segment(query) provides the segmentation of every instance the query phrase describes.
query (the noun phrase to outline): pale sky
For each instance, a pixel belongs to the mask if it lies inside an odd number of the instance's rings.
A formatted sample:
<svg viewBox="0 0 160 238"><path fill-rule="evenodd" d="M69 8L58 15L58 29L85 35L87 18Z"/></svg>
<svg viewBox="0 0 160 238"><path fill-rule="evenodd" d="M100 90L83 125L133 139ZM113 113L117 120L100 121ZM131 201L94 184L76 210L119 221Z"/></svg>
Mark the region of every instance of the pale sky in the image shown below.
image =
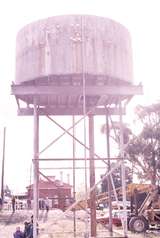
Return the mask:
<svg viewBox="0 0 160 238"><path fill-rule="evenodd" d="M5 174L5 183L14 191L24 190L29 183L29 174L32 156L33 156L32 133L33 129L32 118L20 117L16 115L17 106L14 97L10 95L10 88L11 82L15 80L15 51L16 35L21 28L30 22L51 16L69 14L84 14L101 16L109 18L119 22L126 27L127 27L131 35L132 41L134 70L134 76L135 84L142 82L144 89L144 96L135 98L131 104L135 104L140 102L151 103L159 99L160 63L160 13L159 15L160 4L160 0L76 0L61 0L55 1L39 0L17 0L11 1L7 0L0 3L0 27L1 31L0 44L0 69L1 81L0 93L1 97L0 104L1 108L0 113L0 141L2 141L2 136L3 126L7 127ZM62 145L58 145L56 150L60 149ZM52 139L52 134L48 136L50 140ZM99 124L97 131L101 128ZM64 139L65 143L69 140ZM1 164L1 153L0 162ZM46 125L45 130L48 125Z"/></svg>

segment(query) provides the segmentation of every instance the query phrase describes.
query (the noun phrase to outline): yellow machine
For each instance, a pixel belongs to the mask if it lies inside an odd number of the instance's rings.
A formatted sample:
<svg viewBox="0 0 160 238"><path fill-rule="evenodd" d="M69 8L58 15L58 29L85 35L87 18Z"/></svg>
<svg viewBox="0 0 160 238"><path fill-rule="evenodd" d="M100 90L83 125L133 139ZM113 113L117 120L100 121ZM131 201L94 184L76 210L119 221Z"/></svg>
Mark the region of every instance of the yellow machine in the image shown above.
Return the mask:
<svg viewBox="0 0 160 238"><path fill-rule="evenodd" d="M131 191L131 214L129 218L128 219L128 226L131 231L138 232L140 233L145 231L150 228L156 228L160 226L160 188L155 186L147 185L136 185Z"/></svg>
<svg viewBox="0 0 160 238"><path fill-rule="evenodd" d="M128 184L126 190L127 200L131 202L130 206L131 212L129 216L128 217L128 226L129 230L140 233L145 231L150 228L160 226L160 188L158 187L153 186L149 184ZM71 205L69 209L70 210L78 210L85 209L90 207L90 199L86 200L88 201L84 200L78 201ZM106 192L107 193L102 193L96 196L96 201L97 205L101 203L106 202L108 199L108 193ZM119 198L121 197L122 192L121 188L117 188L116 191ZM115 207L113 208L116 209L116 205L111 204ZM123 209L123 207L120 208Z"/></svg>

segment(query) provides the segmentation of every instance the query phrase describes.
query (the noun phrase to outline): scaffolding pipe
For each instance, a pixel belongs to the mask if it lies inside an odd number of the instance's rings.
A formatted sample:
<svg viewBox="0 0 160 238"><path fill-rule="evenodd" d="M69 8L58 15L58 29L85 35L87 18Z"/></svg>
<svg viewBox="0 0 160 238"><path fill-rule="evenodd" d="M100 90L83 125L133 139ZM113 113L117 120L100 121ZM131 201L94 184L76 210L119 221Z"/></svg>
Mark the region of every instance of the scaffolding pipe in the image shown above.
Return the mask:
<svg viewBox="0 0 160 238"><path fill-rule="evenodd" d="M39 166L39 162L38 157L39 159L39 118L37 106L37 99L35 96L34 101L34 146L33 151L34 149L33 169L34 176L33 189L33 238L37 238L37 229L38 211L38 180L39 174L38 176Z"/></svg>
<svg viewBox="0 0 160 238"><path fill-rule="evenodd" d="M83 114L84 118L83 123L84 143L84 154L85 162L84 160L85 172L85 199L87 203L88 190L87 183L87 178L88 176L86 166L87 168L87 159L86 161L87 153L87 149L89 150L86 145L86 118L87 114L86 109L86 74L85 76L86 68L86 58L85 51L86 53L85 44L85 19L82 15L81 18L81 39L82 45L81 49L82 65L82 88L83 94L82 92L83 106ZM84 237L87 238L89 237L88 224L88 215L86 211L85 224L85 232Z"/></svg>
<svg viewBox="0 0 160 238"><path fill-rule="evenodd" d="M75 162L76 150L75 152L76 147L75 138L74 140L75 134L75 116L72 116L72 120L73 134L73 169L72 167L73 171L73 199L75 203L76 197L76 192L75 187L76 183L75 176L75 168L76 164ZM74 237L76 237L76 211L77 210L73 209L73 223Z"/></svg>
<svg viewBox="0 0 160 238"><path fill-rule="evenodd" d="M6 137L6 127L4 127L3 132L3 148L2 163L2 167L1 182L1 192L2 206L4 202L4 170L5 156L5 151Z"/></svg>
<svg viewBox="0 0 160 238"><path fill-rule="evenodd" d="M126 187L125 172L124 155L124 149L123 132L123 128L122 113L122 109L121 100L119 103L119 114L120 130L120 156L122 157L121 170L122 187L123 206L123 223L124 237L127 237L127 219L126 202Z"/></svg>

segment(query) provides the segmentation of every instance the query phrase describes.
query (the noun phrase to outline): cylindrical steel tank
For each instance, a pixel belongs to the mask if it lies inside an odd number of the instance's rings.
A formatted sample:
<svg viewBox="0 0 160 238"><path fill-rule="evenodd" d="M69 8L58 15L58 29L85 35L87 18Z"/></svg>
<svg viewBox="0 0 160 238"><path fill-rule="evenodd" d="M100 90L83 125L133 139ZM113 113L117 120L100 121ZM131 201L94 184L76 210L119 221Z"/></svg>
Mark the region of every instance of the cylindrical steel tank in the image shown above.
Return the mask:
<svg viewBox="0 0 160 238"><path fill-rule="evenodd" d="M63 82L63 84L81 85L83 76L85 75L86 85L94 85L98 84L102 85L111 84L132 84L132 56L130 36L128 30L120 24L112 20L102 17L83 15L65 15L52 17L32 23L26 26L19 32L17 37L16 60L16 78L15 83L26 85L36 83L44 84L48 81L52 83Z"/></svg>

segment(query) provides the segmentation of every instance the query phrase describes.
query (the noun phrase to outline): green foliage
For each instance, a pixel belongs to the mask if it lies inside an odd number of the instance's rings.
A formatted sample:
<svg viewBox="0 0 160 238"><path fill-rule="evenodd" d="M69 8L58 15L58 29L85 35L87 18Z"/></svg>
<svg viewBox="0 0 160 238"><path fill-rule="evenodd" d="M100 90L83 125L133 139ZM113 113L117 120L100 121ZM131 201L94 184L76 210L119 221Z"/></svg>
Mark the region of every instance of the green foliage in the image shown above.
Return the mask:
<svg viewBox="0 0 160 238"><path fill-rule="evenodd" d="M110 137L117 143L121 142L120 141L120 123L116 121L111 121L111 124L109 129ZM130 138L130 136L132 133L131 129L130 129L126 123L124 123L122 124L123 136L123 143L126 144L127 144ZM101 133L103 134L107 133L106 124L103 124L101 128Z"/></svg>
<svg viewBox="0 0 160 238"><path fill-rule="evenodd" d="M114 183L115 188L118 188L122 186L121 175L121 167L117 168L112 174L112 178ZM130 167L126 166L125 165L125 170L126 184L128 184L132 183L132 171ZM102 192L107 192L108 190L108 180L107 178L103 180L101 184L101 192L104 193ZM104 175L101 175L101 179L103 176Z"/></svg>
<svg viewBox="0 0 160 238"><path fill-rule="evenodd" d="M156 104L146 107L141 106L137 106L136 111L138 118L137 116L137 120L141 125L142 129L138 136L132 135L132 138L127 145L125 149L126 156L134 166L134 172L137 173L138 177L141 179L150 180L152 184L156 184L160 177L160 122L160 104Z"/></svg>
<svg viewBox="0 0 160 238"><path fill-rule="evenodd" d="M124 124L124 123L120 126L119 122L110 121L110 138L119 145L120 137L120 131L124 132L123 133L123 137L125 153L125 156L132 165L133 173L137 175L140 180L145 181L150 181L153 185L157 183L160 178L160 103L157 103L149 106L145 106L137 105L135 112L137 117L136 122L138 126L141 130L137 136L131 130L128 125ZM106 125L103 125L101 129L102 133L106 133Z"/></svg>

